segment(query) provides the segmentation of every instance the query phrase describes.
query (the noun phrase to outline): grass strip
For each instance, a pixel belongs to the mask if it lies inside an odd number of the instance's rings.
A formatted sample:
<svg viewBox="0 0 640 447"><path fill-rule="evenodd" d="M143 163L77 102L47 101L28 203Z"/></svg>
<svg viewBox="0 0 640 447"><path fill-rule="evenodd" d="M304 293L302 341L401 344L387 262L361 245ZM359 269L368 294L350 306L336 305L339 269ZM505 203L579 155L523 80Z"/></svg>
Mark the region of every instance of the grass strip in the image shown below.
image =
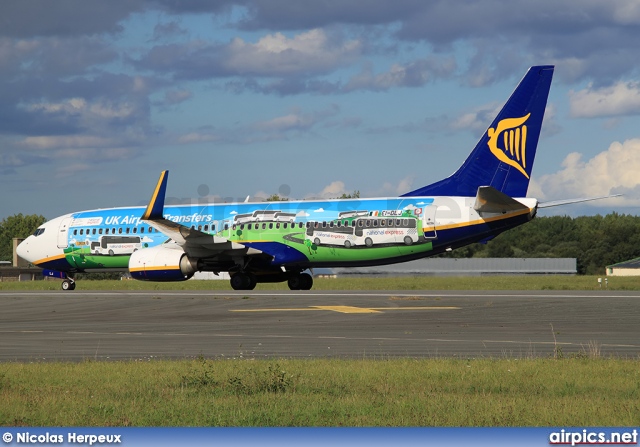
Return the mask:
<svg viewBox="0 0 640 447"><path fill-rule="evenodd" d="M0 363L0 426L403 426L640 426L640 359L592 358L584 352L571 358L525 359L389 359L367 360L314 359L310 360L283 359L258 361L205 359L201 358L180 361L47 363Z"/></svg>
<svg viewBox="0 0 640 447"><path fill-rule="evenodd" d="M640 290L640 277L609 277L606 284L602 277L594 276L526 275L519 276L456 276L366 277L322 278L315 279L313 290L604 290ZM131 280L79 280L76 285L79 290L231 290L228 280L193 280L181 282L160 283ZM24 281L23 282L11 281L0 282L0 290L60 290L60 280ZM288 290L287 283L266 283L257 285L256 290ZM603 279L601 283L597 282L599 278Z"/></svg>

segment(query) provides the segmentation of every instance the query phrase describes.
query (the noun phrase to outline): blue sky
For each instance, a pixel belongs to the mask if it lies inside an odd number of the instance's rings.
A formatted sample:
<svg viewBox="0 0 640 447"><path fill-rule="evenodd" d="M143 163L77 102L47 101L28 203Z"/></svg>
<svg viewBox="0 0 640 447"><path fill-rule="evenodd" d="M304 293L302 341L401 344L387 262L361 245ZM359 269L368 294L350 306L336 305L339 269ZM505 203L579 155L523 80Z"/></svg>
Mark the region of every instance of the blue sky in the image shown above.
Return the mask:
<svg viewBox="0 0 640 447"><path fill-rule="evenodd" d="M42 214L48 218L83 209L145 204L162 169L170 169L168 195L175 201L229 201L278 193L292 198L333 197L359 189L363 197L397 195L449 176L463 161L530 65L553 64L556 68L528 196L546 200L624 193L624 197L594 204L573 205L544 212L574 215L616 212L637 214L640 206L640 86L640 4L636 1L555 0L397 1L326 0L321 2L224 0L210 1L135 0L114 2L91 0L4 0L0 6L0 219L17 213Z"/></svg>

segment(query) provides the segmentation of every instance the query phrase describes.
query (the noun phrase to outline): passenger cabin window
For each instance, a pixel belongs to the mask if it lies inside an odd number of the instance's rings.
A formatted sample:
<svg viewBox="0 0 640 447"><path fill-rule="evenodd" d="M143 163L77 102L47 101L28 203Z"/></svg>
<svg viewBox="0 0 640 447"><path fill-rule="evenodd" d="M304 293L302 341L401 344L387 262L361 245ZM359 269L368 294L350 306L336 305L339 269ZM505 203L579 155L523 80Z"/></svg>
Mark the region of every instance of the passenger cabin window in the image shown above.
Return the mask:
<svg viewBox="0 0 640 447"><path fill-rule="evenodd" d="M140 233L144 233L145 232L145 228L143 227L140 228Z"/></svg>
<svg viewBox="0 0 640 447"><path fill-rule="evenodd" d="M121 226L118 230L118 233L121 234L122 234L122 230Z"/></svg>
<svg viewBox="0 0 640 447"><path fill-rule="evenodd" d="M128 226L126 229L126 234L129 234L130 233L130 229Z"/></svg>
<svg viewBox="0 0 640 447"><path fill-rule="evenodd" d="M101 236L103 234L103 230L101 227L98 231L98 232Z"/></svg>

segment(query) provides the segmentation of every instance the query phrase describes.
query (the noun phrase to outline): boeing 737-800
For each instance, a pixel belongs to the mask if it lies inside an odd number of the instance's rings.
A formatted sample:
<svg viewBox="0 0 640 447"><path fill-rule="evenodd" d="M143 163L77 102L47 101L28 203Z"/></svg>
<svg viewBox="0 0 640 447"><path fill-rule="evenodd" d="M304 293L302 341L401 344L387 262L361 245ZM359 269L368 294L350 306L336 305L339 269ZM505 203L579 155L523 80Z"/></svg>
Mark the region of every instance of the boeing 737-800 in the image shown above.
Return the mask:
<svg viewBox="0 0 640 447"><path fill-rule="evenodd" d="M134 279L156 281L184 281L198 271L229 272L233 289L252 290L257 283L287 281L290 289L311 289L313 280L306 270L321 267L369 266L401 262L435 255L475 242L489 240L504 231L530 221L536 214L539 202L526 196L553 73L553 66L533 66L529 70L461 167L450 177L396 197L365 199L323 200L171 206L164 205L168 171L162 173L147 207L115 208L76 212L58 217L42 225L17 248L19 257L45 269L44 274L63 277L62 289L75 289L73 274L80 272L128 271Z"/></svg>

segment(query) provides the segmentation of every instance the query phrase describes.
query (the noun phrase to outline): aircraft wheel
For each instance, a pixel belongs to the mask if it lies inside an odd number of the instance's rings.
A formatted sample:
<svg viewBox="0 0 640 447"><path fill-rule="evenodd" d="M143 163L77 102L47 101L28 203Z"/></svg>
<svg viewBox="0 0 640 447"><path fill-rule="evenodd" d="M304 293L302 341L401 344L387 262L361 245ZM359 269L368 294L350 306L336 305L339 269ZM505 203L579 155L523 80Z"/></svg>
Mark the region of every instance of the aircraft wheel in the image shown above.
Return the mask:
<svg viewBox="0 0 640 447"><path fill-rule="evenodd" d="M368 236L365 240L365 244L367 247L371 247L373 246L373 242L371 238L369 237Z"/></svg>
<svg viewBox="0 0 640 447"><path fill-rule="evenodd" d="M255 276L251 274L247 274L249 281L247 285L247 289L245 290L251 290L255 289L256 285L257 285L257 281Z"/></svg>
<svg viewBox="0 0 640 447"><path fill-rule="evenodd" d="M230 282L231 287L235 290L253 290L257 283L256 279L253 275L241 272L235 274L231 277Z"/></svg>
<svg viewBox="0 0 640 447"><path fill-rule="evenodd" d="M313 285L313 277L306 273L302 273L289 278L288 283L290 290L310 290Z"/></svg>
<svg viewBox="0 0 640 447"><path fill-rule="evenodd" d="M303 273L299 275L300 281L300 289L303 290L309 290L312 288L313 284L313 277L307 273Z"/></svg>
<svg viewBox="0 0 640 447"><path fill-rule="evenodd" d="M72 281L68 279L66 279L62 282L61 286L62 290L66 290L64 291L70 290L74 290L75 288L75 282Z"/></svg>
<svg viewBox="0 0 640 447"><path fill-rule="evenodd" d="M290 290L300 290L300 277L301 276L297 275L288 279L287 283Z"/></svg>
<svg viewBox="0 0 640 447"><path fill-rule="evenodd" d="M412 245L413 241L411 237L410 236L406 236L405 235L404 240L405 245Z"/></svg>

